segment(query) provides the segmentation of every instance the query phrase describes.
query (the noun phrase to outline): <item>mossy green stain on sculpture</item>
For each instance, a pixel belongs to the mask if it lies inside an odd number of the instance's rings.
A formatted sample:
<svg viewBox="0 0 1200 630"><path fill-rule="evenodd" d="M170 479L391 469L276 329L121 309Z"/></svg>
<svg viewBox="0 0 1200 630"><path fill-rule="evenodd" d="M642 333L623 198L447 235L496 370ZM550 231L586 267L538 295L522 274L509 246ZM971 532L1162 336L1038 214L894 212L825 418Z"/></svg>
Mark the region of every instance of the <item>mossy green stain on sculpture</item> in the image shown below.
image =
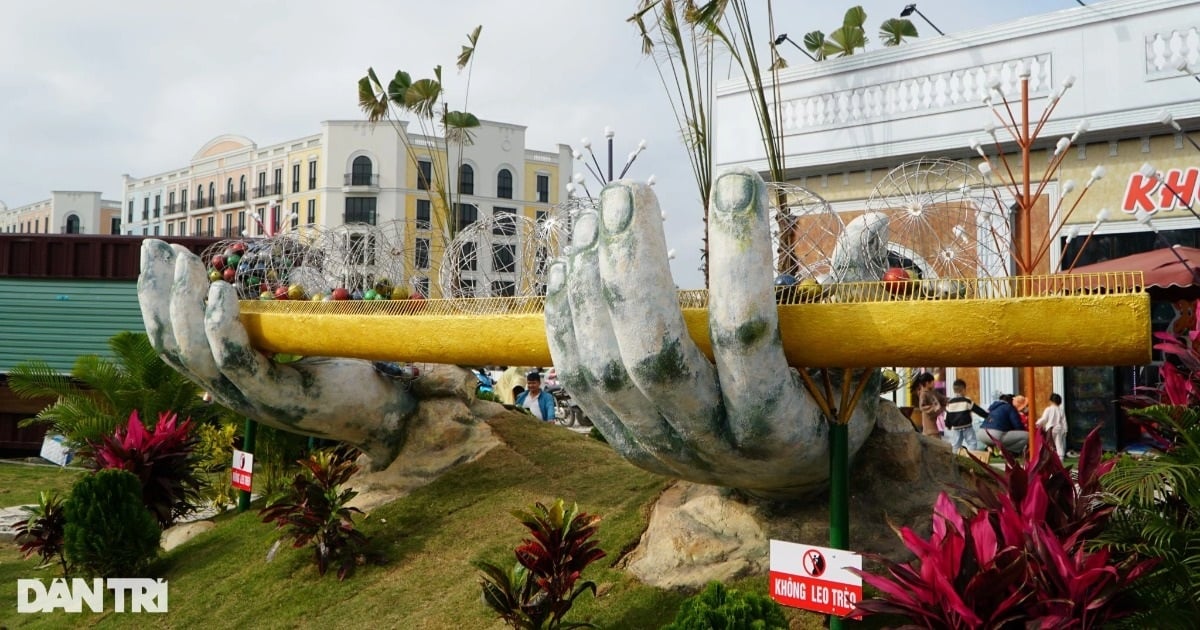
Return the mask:
<svg viewBox="0 0 1200 630"><path fill-rule="evenodd" d="M611 307L625 302L625 298L615 287L612 283L604 282L602 287L604 302Z"/></svg>
<svg viewBox="0 0 1200 630"><path fill-rule="evenodd" d="M222 353L224 357L224 365L249 372L258 373L258 365L257 360L260 355L254 349L238 343L235 343L227 339L222 339Z"/></svg>
<svg viewBox="0 0 1200 630"><path fill-rule="evenodd" d="M628 373L625 369L624 364L619 361L613 360L604 365L600 380L601 384L605 392L613 392L623 390L631 385Z"/></svg>
<svg viewBox="0 0 1200 630"><path fill-rule="evenodd" d="M756 345L769 332L770 328L765 320L759 319L754 319L738 326L735 332L735 336L738 343L743 347L748 347Z"/></svg>
<svg viewBox="0 0 1200 630"><path fill-rule="evenodd" d="M659 352L638 362L634 367L634 371L638 378L653 384L658 385L676 382L680 380L690 373L688 366L682 351L682 345L680 339L672 339L663 344Z"/></svg>

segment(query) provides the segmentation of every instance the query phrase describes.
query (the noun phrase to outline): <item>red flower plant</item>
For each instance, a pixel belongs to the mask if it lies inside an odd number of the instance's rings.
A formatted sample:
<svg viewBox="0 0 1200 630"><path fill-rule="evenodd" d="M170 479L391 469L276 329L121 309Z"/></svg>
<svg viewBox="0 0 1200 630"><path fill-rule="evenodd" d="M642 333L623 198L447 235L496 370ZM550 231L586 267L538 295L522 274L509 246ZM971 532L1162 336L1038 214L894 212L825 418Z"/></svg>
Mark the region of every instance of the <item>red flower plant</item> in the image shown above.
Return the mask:
<svg viewBox="0 0 1200 630"><path fill-rule="evenodd" d="M118 427L113 434L87 444L87 452L96 470L116 468L129 471L138 477L142 485L143 502L164 529L181 517L195 510L199 503L203 481L197 473L195 449L198 440L191 430L193 425L190 419L178 424L176 413L161 412L157 423L148 431L134 410L125 428Z"/></svg>
<svg viewBox="0 0 1200 630"><path fill-rule="evenodd" d="M873 614L897 614L920 626L932 628L968 628L1041 627L1092 628L1134 612L1119 595L1154 566L1154 560L1113 564L1107 551L1090 551L1085 544L1104 528L1113 509L1099 503L1100 479L1114 464L1101 461L1099 434L1095 430L1087 437L1075 476L1044 441L1039 456L1026 469L1009 457L1003 473L988 469L972 489L964 489L965 505L961 509L943 492L935 503L931 536L925 540L907 526L896 531L917 559L901 564L876 555L870 557L884 567L885 574L860 573L867 584L880 591L881 597L862 601L850 615L856 619Z"/></svg>

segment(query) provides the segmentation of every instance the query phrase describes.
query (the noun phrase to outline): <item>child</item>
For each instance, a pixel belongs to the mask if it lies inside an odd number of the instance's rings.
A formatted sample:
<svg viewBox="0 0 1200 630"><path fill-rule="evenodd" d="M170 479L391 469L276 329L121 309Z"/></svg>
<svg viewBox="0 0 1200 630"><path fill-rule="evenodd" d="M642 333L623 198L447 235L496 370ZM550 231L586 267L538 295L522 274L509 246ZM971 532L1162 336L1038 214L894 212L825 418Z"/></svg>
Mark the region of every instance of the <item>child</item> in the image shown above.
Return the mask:
<svg viewBox="0 0 1200 630"><path fill-rule="evenodd" d="M972 418L973 413L983 418L987 418L987 412L965 395L966 383L961 379L956 379L953 384L953 390L954 396L948 400L945 409L946 440L950 443L953 452L957 453L962 446L973 451L980 450L976 438Z"/></svg>
<svg viewBox="0 0 1200 630"><path fill-rule="evenodd" d="M1036 422L1037 427L1048 432L1054 442L1055 449L1061 461L1065 456L1066 450L1067 423L1064 412L1061 407L1062 397L1056 393L1052 393L1049 398L1050 404L1044 411L1041 417Z"/></svg>

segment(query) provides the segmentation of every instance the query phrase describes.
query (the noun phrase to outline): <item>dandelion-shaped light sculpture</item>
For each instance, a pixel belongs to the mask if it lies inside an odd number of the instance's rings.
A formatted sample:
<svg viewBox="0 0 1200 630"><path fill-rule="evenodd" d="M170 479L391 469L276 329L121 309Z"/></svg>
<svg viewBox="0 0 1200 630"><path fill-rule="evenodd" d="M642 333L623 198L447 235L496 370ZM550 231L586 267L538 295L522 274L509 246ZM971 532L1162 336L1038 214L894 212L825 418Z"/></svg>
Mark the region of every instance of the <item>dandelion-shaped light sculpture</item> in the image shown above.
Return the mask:
<svg viewBox="0 0 1200 630"><path fill-rule="evenodd" d="M770 223L772 242L776 257L775 266L784 282L800 283L812 278L819 284L826 284L836 279L830 278L830 261L837 238L842 233L844 226L841 218L824 198L809 189L793 184L772 182L767 184L767 197L773 219Z"/></svg>
<svg viewBox="0 0 1200 630"><path fill-rule="evenodd" d="M552 214L539 221L516 213L494 213L461 229L447 248L439 269L439 283L444 297L457 300L455 306L465 311L492 308L487 302L468 298L543 296L545 292L545 275L552 259L562 254L567 242L567 223Z"/></svg>
<svg viewBox="0 0 1200 630"><path fill-rule="evenodd" d="M1103 168L1098 166L1065 213L1055 208L1054 221L1038 242L1034 239L1032 225L1033 213L1048 183L1057 179L1057 172L1070 149L1088 128L1087 120L1080 120L1070 136L1061 137L1055 144L1040 177L1033 177L1033 151L1040 134L1067 90L1073 86L1075 78L1068 75L1051 95L1041 114L1036 120L1031 117L1029 88L1031 69L1029 61L1021 61L1018 70L1020 101L1011 104L995 79L989 85L989 92L984 100L994 119L1016 145L1020 154L1016 173L1003 151L1001 143L990 120L985 131L993 138L995 155L989 155L980 141L973 141L971 147L983 160L979 167L981 173L989 182L997 181L997 188L1004 188L1015 201L1016 213L1012 242L1013 259L1019 275L1034 274L1049 252L1051 243L1078 206L1080 201L1093 184L1105 175ZM1021 386L1031 403L1030 415L1036 415L1037 395L1034 367L1022 367ZM1039 450L1037 431L1030 434L1030 451L1035 457ZM1034 291L1031 283L1017 283L1020 291ZM993 195L1001 208L999 189L993 188Z"/></svg>
<svg viewBox="0 0 1200 630"><path fill-rule="evenodd" d="M928 292L943 292L948 297L956 297L962 285L953 281L965 278L984 278L1007 274L1003 261L1008 254L1007 225L1000 207L987 191L988 187L978 170L963 162L945 159L921 159L902 164L885 175L876 186L867 204L868 210L885 214L889 219L888 266L904 268L920 279L929 280L920 286Z"/></svg>

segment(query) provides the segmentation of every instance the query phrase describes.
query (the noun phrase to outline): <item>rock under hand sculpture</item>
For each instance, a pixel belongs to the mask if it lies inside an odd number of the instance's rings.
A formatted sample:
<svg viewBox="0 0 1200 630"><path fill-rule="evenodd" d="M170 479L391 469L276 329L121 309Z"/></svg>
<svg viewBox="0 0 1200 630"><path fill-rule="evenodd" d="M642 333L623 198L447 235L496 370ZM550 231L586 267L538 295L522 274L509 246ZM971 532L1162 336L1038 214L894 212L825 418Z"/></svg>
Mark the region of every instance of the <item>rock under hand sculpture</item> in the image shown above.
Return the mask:
<svg viewBox="0 0 1200 630"><path fill-rule="evenodd" d="M710 363L687 334L670 274L660 209L649 186L616 181L602 190L599 211L578 216L570 256L550 269L546 305L547 338L561 378L614 448L631 462L647 470L700 483L733 487L766 497L804 497L823 488L828 479L828 424L783 357L775 302L765 185L755 172L737 169L716 179L710 212L710 279L709 322L715 361ZM470 447L439 462L446 467L489 448L488 427L474 419L468 372L450 368L414 384L379 372L369 360L310 357L292 364L277 364L253 348L238 316L237 295L230 284L209 281L199 259L182 248L149 239L144 243L139 297L149 337L166 361L229 407L267 425L342 441L361 448L375 471L444 447L446 441L459 440ZM878 396L874 378L849 426L850 454L861 447L874 426ZM838 243L841 254L870 249L872 240L859 235ZM432 429L444 437L435 444L427 438Z"/></svg>

